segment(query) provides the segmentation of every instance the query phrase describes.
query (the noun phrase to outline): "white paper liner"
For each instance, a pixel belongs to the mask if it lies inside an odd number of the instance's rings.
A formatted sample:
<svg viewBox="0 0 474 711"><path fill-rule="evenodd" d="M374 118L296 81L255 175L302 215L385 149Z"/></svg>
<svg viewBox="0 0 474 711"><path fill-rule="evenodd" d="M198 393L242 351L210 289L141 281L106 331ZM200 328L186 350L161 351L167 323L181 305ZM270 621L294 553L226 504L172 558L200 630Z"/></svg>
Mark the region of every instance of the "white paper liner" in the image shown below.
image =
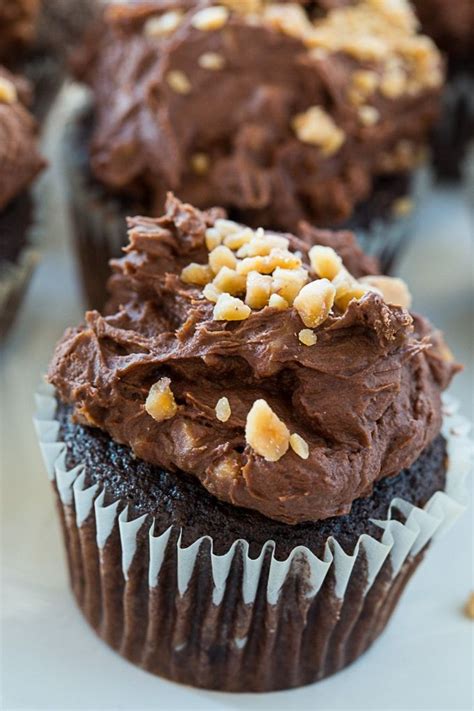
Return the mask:
<svg viewBox="0 0 474 711"><path fill-rule="evenodd" d="M240 547L243 563L243 598L245 603L252 603L255 599L266 551L272 551L267 586L267 602L276 605L282 587L290 570L304 576L308 599L316 596L331 566L335 577L335 595L342 599L359 553L364 551L367 565L367 593L389 555L393 578L397 575L406 559L415 556L431 541L446 531L465 509L464 480L471 470L474 456L474 445L469 437L470 423L457 412L458 404L447 396L443 400L444 418L442 432L447 441L448 465L445 490L436 492L421 509L397 497L390 503L388 519L373 522L384 530L380 541L365 533L360 536L352 555L348 555L334 538L328 538L322 560L304 546L296 546L285 561L275 559L275 541L266 541L257 559L249 556L249 543L241 539L235 541L227 553L220 555L213 553L213 539L206 535L187 547L182 547L182 528L179 534L177 545L177 569L178 589L181 596L185 593L192 575L197 555L203 542L208 540L213 582L213 602L218 605L223 597L230 568L236 550ZM85 486L84 464L68 470L66 466L66 443L58 441L59 423L55 419L56 403L54 387L42 384L36 395L37 409L34 422L49 478L55 480L63 504L70 505L74 502L77 526L80 527L93 511L95 518L98 548L102 550L116 522L120 501L104 505L104 491L99 490L99 485ZM118 523L122 553L122 571L126 581L136 548L138 533L148 518L147 514L130 521L127 506L118 516ZM149 555L148 578L150 588L159 585L160 572L172 526L163 531L155 530L158 522L154 521L149 529ZM392 512L396 509L402 512L406 519L404 523L392 518Z"/></svg>

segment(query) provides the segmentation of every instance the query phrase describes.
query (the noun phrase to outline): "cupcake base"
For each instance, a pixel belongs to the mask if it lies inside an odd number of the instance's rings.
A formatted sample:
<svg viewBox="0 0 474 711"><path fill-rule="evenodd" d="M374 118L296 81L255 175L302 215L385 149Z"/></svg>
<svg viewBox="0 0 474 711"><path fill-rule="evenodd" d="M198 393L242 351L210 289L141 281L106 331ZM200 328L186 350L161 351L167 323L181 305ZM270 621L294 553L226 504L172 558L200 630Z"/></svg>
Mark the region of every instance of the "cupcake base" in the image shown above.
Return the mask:
<svg viewBox="0 0 474 711"><path fill-rule="evenodd" d="M349 515L315 524L285 525L214 500L191 476L167 473L133 458L128 448L114 443L105 433L72 423L69 408L58 406L51 388L38 397L39 413L36 425L56 496L64 537L72 588L79 607L99 636L120 654L150 672L178 682L204 688L238 692L280 690L304 685L334 673L358 658L383 631L407 583L420 562L433 535L450 524L463 508L441 488L453 488L453 471L446 473L445 441L439 436L410 469L375 485L373 496L355 503ZM450 451L450 468L461 474L460 460Z"/></svg>
<svg viewBox="0 0 474 711"><path fill-rule="evenodd" d="M30 233L33 216L33 202L30 193L26 192L13 200L0 215L0 341L4 339L12 324L26 292L33 270L38 258L36 250L30 241Z"/></svg>
<svg viewBox="0 0 474 711"><path fill-rule="evenodd" d="M122 256L122 248L127 242L126 216L151 214L151 206L129 198L111 196L90 174L87 146L91 128L92 115L83 109L77 115L73 115L67 127L63 147L63 153L66 173L68 177L68 201L71 213L74 239L85 301L88 307L101 309L107 300L106 282L110 274L109 260ZM377 180L370 200L358 206L352 218L336 229L350 229L355 232L362 248L367 254L379 258L383 273L392 272L410 233L412 218L413 199L409 195L416 196L416 178L407 172L388 177L382 177ZM252 226L251 218L244 213L230 213L230 218ZM262 226L272 228L271 224Z"/></svg>

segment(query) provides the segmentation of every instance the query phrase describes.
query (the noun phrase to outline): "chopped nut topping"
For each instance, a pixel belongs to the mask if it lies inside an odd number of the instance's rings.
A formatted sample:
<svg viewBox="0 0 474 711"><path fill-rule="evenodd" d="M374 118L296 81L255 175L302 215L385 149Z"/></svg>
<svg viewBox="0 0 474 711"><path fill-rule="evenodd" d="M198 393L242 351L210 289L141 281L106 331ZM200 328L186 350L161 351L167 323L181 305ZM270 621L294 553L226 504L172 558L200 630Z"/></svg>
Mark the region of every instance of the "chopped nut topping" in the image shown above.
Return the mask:
<svg viewBox="0 0 474 711"><path fill-rule="evenodd" d="M335 300L337 307L343 311L345 311L351 301L360 299L367 294L370 289L369 287L360 283L353 279L349 287L337 296Z"/></svg>
<svg viewBox="0 0 474 711"><path fill-rule="evenodd" d="M249 228L244 228L237 232L227 235L224 239L224 245L235 251L241 248L250 241L253 237L253 231Z"/></svg>
<svg viewBox="0 0 474 711"><path fill-rule="evenodd" d="M272 285L272 277L262 275L258 272L252 271L247 276L247 286L245 302L251 309L260 309L264 307L268 304L270 298Z"/></svg>
<svg viewBox="0 0 474 711"><path fill-rule="evenodd" d="M236 268L239 273L243 274L247 274L251 271L257 271L263 274L271 274L278 267L285 269L295 269L301 267L301 259L295 254L287 250L277 249L272 249L269 255L244 258L241 262L238 263Z"/></svg>
<svg viewBox="0 0 474 711"><path fill-rule="evenodd" d="M380 117L380 112L374 107L369 105L365 105L360 107L358 112L359 118L362 124L366 126L373 126L379 121Z"/></svg>
<svg viewBox="0 0 474 711"><path fill-rule="evenodd" d="M377 87L379 79L377 74L373 71L369 70L357 70L352 77L352 84L354 89L361 93L365 97L367 97L374 93Z"/></svg>
<svg viewBox="0 0 474 711"><path fill-rule="evenodd" d="M212 6L199 11L194 15L191 22L194 27L202 31L213 31L219 29L225 25L229 17L229 12L227 8L223 6Z"/></svg>
<svg viewBox="0 0 474 711"><path fill-rule="evenodd" d="M332 118L325 111L321 106L313 106L305 112L298 115L293 119L293 127L297 136L302 142L318 146L327 157L337 152L345 141L345 134L334 122Z"/></svg>
<svg viewBox="0 0 474 711"><path fill-rule="evenodd" d="M383 95L391 99L396 99L405 93L407 85L407 77L404 71L399 68L395 68L387 71L381 79L380 84L380 90Z"/></svg>
<svg viewBox="0 0 474 711"><path fill-rule="evenodd" d="M173 393L170 388L170 379L164 376L151 387L145 402L145 411L158 422L172 418L176 413L178 408L174 398Z"/></svg>
<svg viewBox="0 0 474 711"><path fill-rule="evenodd" d="M226 455L214 464L212 470L212 474L220 479L235 479L241 474L241 467L237 453L233 452L228 455Z"/></svg>
<svg viewBox="0 0 474 711"><path fill-rule="evenodd" d="M302 7L293 2L285 4L281 3L271 3L264 9L263 18L269 25L283 33L293 37L302 38L313 30L312 25L306 13Z"/></svg>
<svg viewBox="0 0 474 711"><path fill-rule="evenodd" d="M294 301L294 306L303 322L308 328L314 328L321 324L327 317L334 303L336 290L332 283L326 279L319 279L305 285L297 296Z"/></svg>
<svg viewBox="0 0 474 711"><path fill-rule="evenodd" d="M183 17L183 13L178 10L173 10L164 13L160 16L150 17L145 23L143 30L146 36L156 38L160 38L172 34L179 26Z"/></svg>
<svg viewBox="0 0 474 711"><path fill-rule="evenodd" d="M211 268L207 265L203 265L195 263L191 263L182 269L181 276L181 280L186 283L201 286L205 285L212 281L213 275Z"/></svg>
<svg viewBox="0 0 474 711"><path fill-rule="evenodd" d="M286 426L274 412L265 400L261 399L255 401L247 416L245 432L247 442L254 451L268 461L275 462L279 460L288 450L290 439L290 432Z"/></svg>
<svg viewBox="0 0 474 711"><path fill-rule="evenodd" d="M187 76L182 71L178 70L170 70L167 75L167 81L171 89L177 93L185 95L189 93L192 87L190 82Z"/></svg>
<svg viewBox="0 0 474 711"><path fill-rule="evenodd" d="M273 293L283 297L288 304L292 305L296 297L299 293L304 285L308 282L308 274L306 270L301 268L295 269L283 269L278 267L273 271L272 284L272 289Z"/></svg>
<svg viewBox="0 0 474 711"><path fill-rule="evenodd" d="M224 266L219 271L213 280L213 284L218 291L234 295L245 293L246 285L246 277L237 273L234 269Z"/></svg>
<svg viewBox="0 0 474 711"><path fill-rule="evenodd" d="M215 409L217 419L222 422L227 422L231 415L231 410L229 401L227 397L223 397L218 400Z"/></svg>
<svg viewBox="0 0 474 711"><path fill-rule="evenodd" d="M283 311L289 308L288 302L282 297L278 294L271 294L268 305L273 308Z"/></svg>
<svg viewBox="0 0 474 711"><path fill-rule="evenodd" d="M301 458L306 460L309 456L309 447L307 443L301 436L295 433L290 436L290 445L293 451Z"/></svg>
<svg viewBox="0 0 474 711"><path fill-rule="evenodd" d="M198 175L205 175L209 170L210 164L210 160L208 155L204 153L195 153L191 158L191 165L194 172Z"/></svg>
<svg viewBox="0 0 474 711"><path fill-rule="evenodd" d="M198 62L199 66L207 70L215 71L222 70L225 65L225 60L223 56L217 53L213 52L206 52L199 57Z"/></svg>
<svg viewBox="0 0 474 711"><path fill-rule="evenodd" d="M311 266L317 276L331 280L334 279L341 269L342 267L342 258L337 254L333 248L319 245L317 245L310 248L309 255Z"/></svg>
<svg viewBox="0 0 474 711"><path fill-rule="evenodd" d="M276 249L287 250L289 246L289 241L287 238L277 235L264 234L264 236L255 236L239 251L238 256L241 257L245 257L266 256L270 254L272 249Z"/></svg>
<svg viewBox="0 0 474 711"><path fill-rule="evenodd" d="M216 303L218 299L222 292L213 284L211 283L205 286L203 290L203 294L206 299L211 302Z"/></svg>
<svg viewBox="0 0 474 711"><path fill-rule="evenodd" d="M399 217L403 217L407 216L413 212L414 208L414 202L412 198L407 196L399 198L393 203L392 208L392 212L395 216Z"/></svg>
<svg viewBox="0 0 474 711"><path fill-rule="evenodd" d="M222 243L223 236L215 227L206 229L205 237L205 241L207 249L211 252L218 246Z"/></svg>
<svg viewBox="0 0 474 711"><path fill-rule="evenodd" d="M233 221L222 218L220 218L215 221L214 228L218 230L220 234L224 237L228 236L228 235L237 233L243 230L243 226Z"/></svg>
<svg viewBox="0 0 474 711"><path fill-rule="evenodd" d="M317 341L317 337L315 333L309 329L302 329L298 335L299 341L306 346L310 346L314 345Z"/></svg>
<svg viewBox="0 0 474 711"><path fill-rule="evenodd" d="M0 103L12 104L17 101L17 91L15 85L5 77L0 77Z"/></svg>
<svg viewBox="0 0 474 711"><path fill-rule="evenodd" d="M383 298L388 304L400 306L404 308L409 309L411 305L411 295L405 282L399 278L380 275L374 276L367 276L360 279L360 282L370 288L374 286L376 290L381 293Z"/></svg>
<svg viewBox="0 0 474 711"><path fill-rule="evenodd" d="M471 593L465 605L465 613L467 617L473 620L474 620L474 592L471 592Z"/></svg>
<svg viewBox="0 0 474 711"><path fill-rule="evenodd" d="M239 320L243 320L247 319L251 312L251 309L238 298L234 297L226 293L219 295L219 296L213 311L213 320L220 320L230 321Z"/></svg>
<svg viewBox="0 0 474 711"><path fill-rule="evenodd" d="M214 274L217 274L225 265L230 269L235 269L237 265L237 260L231 249L223 245L219 245L209 253L209 264Z"/></svg>

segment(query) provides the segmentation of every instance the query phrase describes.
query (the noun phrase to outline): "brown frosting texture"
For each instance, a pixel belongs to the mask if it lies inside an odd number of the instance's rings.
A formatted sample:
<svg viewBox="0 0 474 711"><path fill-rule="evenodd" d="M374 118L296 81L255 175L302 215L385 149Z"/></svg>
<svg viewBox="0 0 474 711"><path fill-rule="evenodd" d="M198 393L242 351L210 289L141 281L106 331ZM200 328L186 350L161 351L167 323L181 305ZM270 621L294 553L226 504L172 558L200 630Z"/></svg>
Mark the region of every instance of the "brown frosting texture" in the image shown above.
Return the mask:
<svg viewBox="0 0 474 711"><path fill-rule="evenodd" d="M38 150L37 123L26 107L30 99L30 90L28 82L24 79L12 74L6 69L0 66L0 210L4 209L10 201L28 187L36 176L44 166L45 162Z"/></svg>
<svg viewBox="0 0 474 711"><path fill-rule="evenodd" d="M130 243L125 257L112 263L110 316L88 311L84 325L67 331L57 347L49 371L49 380L54 384L62 401L73 404L78 421L105 429L115 441L130 445L136 456L181 475L192 474L216 497L239 506L258 510L266 516L292 524L347 513L356 498L370 494L374 482L408 467L441 430L440 393L456 370L439 334L421 317L410 315L404 308L388 305L377 293L369 292L340 309L334 306L326 319L311 331L317 336L309 347L298 338L304 326L296 307L253 309L248 317L241 321L214 320L213 303L204 297L202 288L184 282L179 275L190 262L203 264L207 261L206 232L222 214L215 210L204 213L169 197L166 216L158 219L136 218L130 220ZM268 461L250 446L245 431L248 413L257 400L264 400L292 434L297 433L309 447L307 459L290 448L276 461ZM145 408L151 387L165 377L174 396L174 409L169 419L158 421ZM303 239L288 235L291 253L299 255L307 270L309 245L330 242L330 233L307 228ZM364 274L371 266L357 249L351 233L339 233L335 239L351 257L354 275ZM216 418L216 404L225 396L231 411L227 421Z"/></svg>
<svg viewBox="0 0 474 711"><path fill-rule="evenodd" d="M174 190L182 199L203 208L218 204L235 211L249 223L294 231L301 218L322 226L344 222L357 204L369 197L375 177L413 168L436 116L442 75L440 56L430 39L417 35L415 18L408 6L400 3L400 13L390 9L388 0L362 0L354 7L334 8L321 18L311 7L296 3L224 2L220 7L223 15L202 15L216 10L210 2L153 2L109 6L103 21L76 60L77 75L92 87L94 99L94 127L90 148L92 174L111 191L137 196L153 214L161 214L168 189Z"/></svg>
<svg viewBox="0 0 474 711"><path fill-rule="evenodd" d="M0 61L7 61L14 62L17 58L17 52L32 43L35 37L36 25L40 4L40 0L1 0L0 5Z"/></svg>

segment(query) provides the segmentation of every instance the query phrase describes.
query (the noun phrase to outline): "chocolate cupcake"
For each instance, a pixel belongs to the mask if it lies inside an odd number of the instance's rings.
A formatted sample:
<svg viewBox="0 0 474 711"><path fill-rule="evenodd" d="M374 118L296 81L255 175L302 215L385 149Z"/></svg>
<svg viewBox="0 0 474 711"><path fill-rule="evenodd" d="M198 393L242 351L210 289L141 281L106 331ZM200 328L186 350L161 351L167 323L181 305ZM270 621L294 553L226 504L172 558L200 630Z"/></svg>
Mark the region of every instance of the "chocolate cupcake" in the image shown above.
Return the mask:
<svg viewBox="0 0 474 711"><path fill-rule="evenodd" d="M451 522L462 507L457 503L464 450L442 434L441 393L457 369L441 337L424 318L408 313L409 292L401 280L365 274L371 267L350 236L312 230L307 239L243 227L222 217L218 210L201 212L169 196L164 218L131 218L127 256L114 262L107 316L89 312L83 325L67 331L57 347L48 375L53 388L39 395L37 427L56 496L64 535L72 588L80 609L101 638L134 663L177 682L227 691L266 691L301 686L333 673L357 658L383 630L407 582L422 559L433 536ZM342 246L341 255L328 245Z"/></svg>
<svg viewBox="0 0 474 711"><path fill-rule="evenodd" d="M98 8L96 0L22 0L3 0L0 7L0 60L12 71L25 74L35 88L33 111L38 119L43 120L47 115L66 76L67 60L68 54L81 39L89 24L93 19Z"/></svg>
<svg viewBox="0 0 474 711"><path fill-rule="evenodd" d="M465 169L469 148L474 140L474 5L473 0L458 0L454 3L447 0L415 0L415 6L424 31L432 38L447 57L448 78L443 97L442 114L433 134L433 163L439 178L460 179Z"/></svg>
<svg viewBox="0 0 474 711"><path fill-rule="evenodd" d="M443 75L440 56L431 40L416 33L416 20L408 6L362 1L353 6L324 12L310 3L269 4L264 2L214 4L178 1L111 4L75 62L77 77L92 88L93 102L89 115L73 119L64 148L71 178L71 199L80 255L107 252L113 257L126 239L123 226L126 214L161 214L168 189L201 208L222 204L233 218L254 226L295 231L301 219L322 227L342 226L356 229L367 251L381 257L385 271L390 268L403 238L412 176L437 113Z"/></svg>
<svg viewBox="0 0 474 711"><path fill-rule="evenodd" d="M30 86L25 79L13 75L6 69L0 66L0 338L4 337L13 319L31 274L36 258L32 237L37 222L34 210L34 202L30 191L33 181L45 164L38 150L37 139L37 124L26 108L31 98Z"/></svg>

